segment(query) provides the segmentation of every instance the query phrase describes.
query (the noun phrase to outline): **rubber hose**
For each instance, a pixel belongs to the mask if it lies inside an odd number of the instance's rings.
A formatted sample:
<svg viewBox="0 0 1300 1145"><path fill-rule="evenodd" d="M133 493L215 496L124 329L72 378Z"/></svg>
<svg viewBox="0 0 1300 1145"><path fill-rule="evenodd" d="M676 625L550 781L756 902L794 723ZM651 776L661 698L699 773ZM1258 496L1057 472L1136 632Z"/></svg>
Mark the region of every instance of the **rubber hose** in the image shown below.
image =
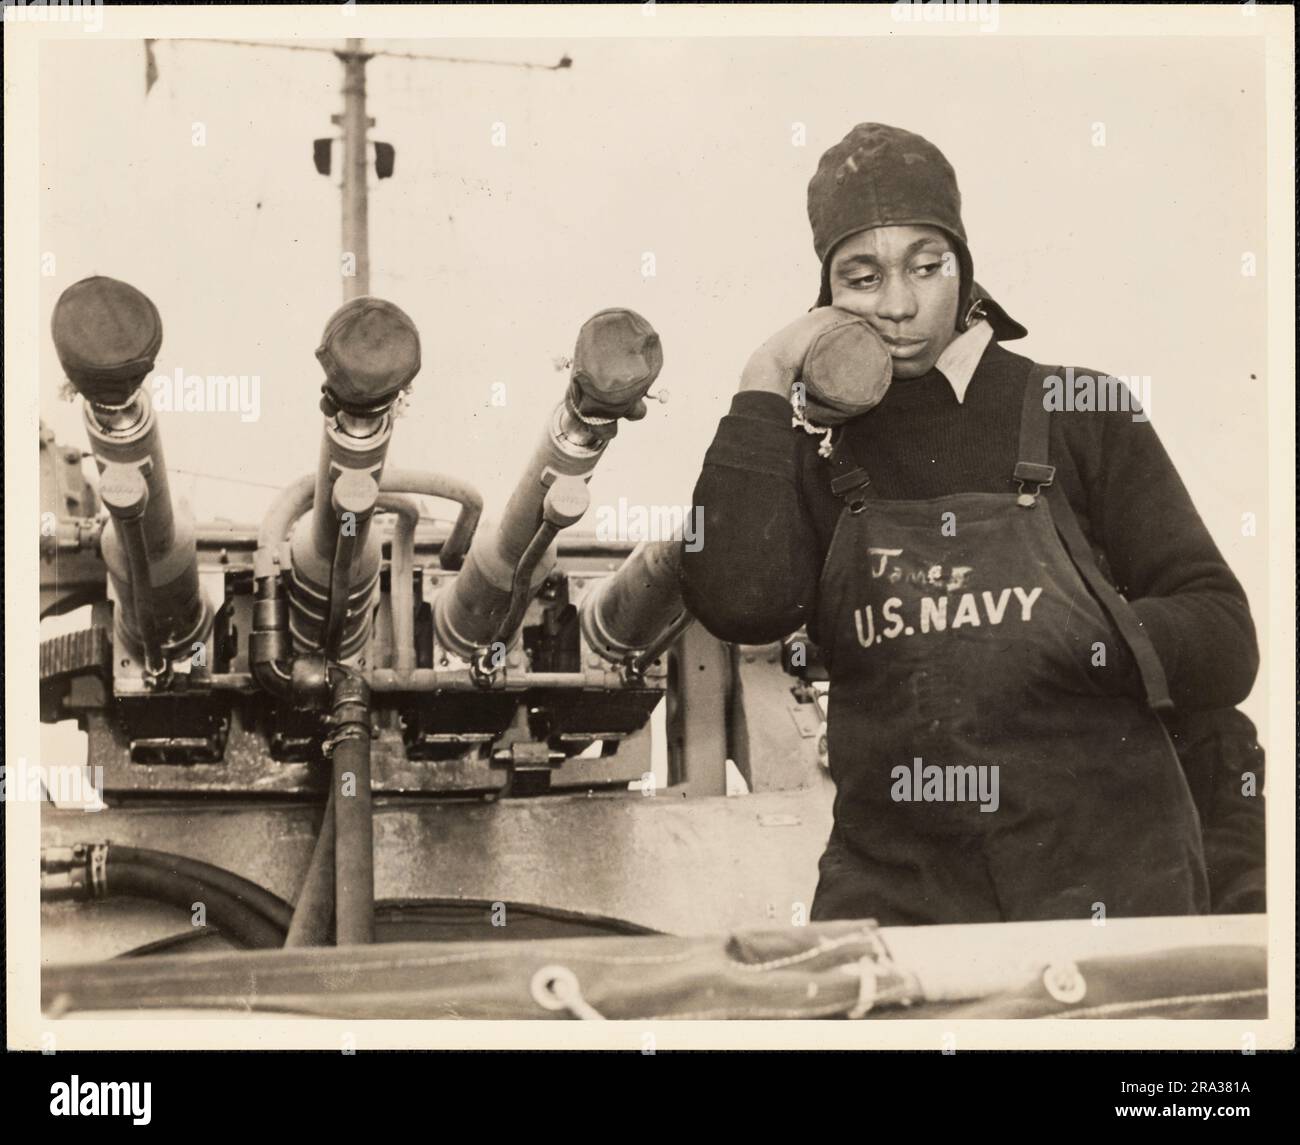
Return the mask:
<svg viewBox="0 0 1300 1145"><path fill-rule="evenodd" d="M370 784L370 741L368 735L343 738L334 748L332 753L335 824L335 921L336 945L373 943L374 874L373 859L373 825ZM345 797L339 794L344 774L351 772L354 778L353 794Z"/></svg>
<svg viewBox="0 0 1300 1145"><path fill-rule="evenodd" d="M282 933L289 929L293 911L289 904L261 886L224 868L186 857L158 851L109 844L106 857L110 881L116 864L127 863L147 867L209 885L237 901L244 907L259 915Z"/></svg>
<svg viewBox="0 0 1300 1145"><path fill-rule="evenodd" d="M175 906L190 913L196 903L203 903L206 920L234 941L248 948L261 949L277 948L283 944L284 931L233 897L205 882L152 867L119 860L108 863L106 879L108 895L138 897Z"/></svg>

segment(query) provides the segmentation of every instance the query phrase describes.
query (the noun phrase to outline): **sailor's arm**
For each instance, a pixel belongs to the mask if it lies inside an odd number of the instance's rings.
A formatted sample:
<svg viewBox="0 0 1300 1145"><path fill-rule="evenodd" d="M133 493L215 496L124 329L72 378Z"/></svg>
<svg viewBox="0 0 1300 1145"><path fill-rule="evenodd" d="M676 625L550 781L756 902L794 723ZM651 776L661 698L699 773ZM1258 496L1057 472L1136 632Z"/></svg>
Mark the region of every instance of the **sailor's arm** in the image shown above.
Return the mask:
<svg viewBox="0 0 1300 1145"><path fill-rule="evenodd" d="M773 334L749 357L729 413L722 419L695 489L695 503L705 518L704 545L696 552L684 551L683 594L688 606L714 636L739 643L767 643L786 635L814 617L814 602L823 555L799 487L801 435L792 426L791 393L796 383L803 383L803 404L828 427L875 406L883 397L890 378L888 350L860 317L833 307L819 307L805 313Z"/></svg>
<svg viewBox="0 0 1300 1145"><path fill-rule="evenodd" d="M1235 706L1247 697L1253 685L1260 662L1255 630L1244 591L1211 538L1180 477L1149 421L1126 410L1084 416L1101 418L1099 460L1089 477L1089 513L1096 538L1108 558L1118 588L1128 599L1161 658L1175 705L1185 710Z"/></svg>
<svg viewBox="0 0 1300 1145"><path fill-rule="evenodd" d="M683 597L688 608L714 637L738 643L759 644L777 640L801 626L814 599L819 571L816 536L798 493L797 435L791 428L791 408L788 400L771 391L747 390L736 394L707 452L694 492L694 505L703 517L702 544L694 551L683 548Z"/></svg>

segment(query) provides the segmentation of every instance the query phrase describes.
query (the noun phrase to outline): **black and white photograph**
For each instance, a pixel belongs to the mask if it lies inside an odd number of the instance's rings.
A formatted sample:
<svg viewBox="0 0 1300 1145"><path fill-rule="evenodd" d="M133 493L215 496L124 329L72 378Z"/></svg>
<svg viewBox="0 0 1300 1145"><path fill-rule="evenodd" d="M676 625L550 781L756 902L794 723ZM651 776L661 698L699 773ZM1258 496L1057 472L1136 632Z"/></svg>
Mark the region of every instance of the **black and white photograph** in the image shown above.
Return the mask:
<svg viewBox="0 0 1300 1145"><path fill-rule="evenodd" d="M1264 5L668 5L147 7L6 2L6 859L11 1049L582 1048L652 1054L671 1049L1202 1049L1236 1054L1294 1048L1294 10ZM1232 1093L1134 1092L1122 1100L1231 1117ZM88 1074L51 1097L50 1114L108 1113Z"/></svg>

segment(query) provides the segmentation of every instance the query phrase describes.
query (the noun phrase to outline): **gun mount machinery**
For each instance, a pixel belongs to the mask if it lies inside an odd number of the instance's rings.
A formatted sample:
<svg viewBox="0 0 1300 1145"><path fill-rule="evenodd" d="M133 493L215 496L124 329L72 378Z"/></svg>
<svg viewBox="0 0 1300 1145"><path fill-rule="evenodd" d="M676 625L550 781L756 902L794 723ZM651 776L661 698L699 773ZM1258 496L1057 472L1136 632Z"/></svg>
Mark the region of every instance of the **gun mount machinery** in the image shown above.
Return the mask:
<svg viewBox="0 0 1300 1145"><path fill-rule="evenodd" d="M43 438L42 617L89 605L89 625L45 640L41 650L41 719L78 721L109 808L90 820L78 812L47 811L46 898L94 896L94 839L204 859L301 904L293 941L327 941L356 942L372 939L376 880L384 899L458 898L536 903L685 929L783 917L811 896L816 857L829 826L829 786L816 763L821 715L812 686L784 674L777 647L739 650L692 626L677 586L681 540L605 541L569 532L589 508L588 484L623 422L639 419L664 359L657 333L632 310L604 309L581 326L568 379L498 520L484 520L481 495L464 478L387 466L396 401L419 380L421 343L411 319L393 304L368 296L345 303L327 322L316 356L323 371L317 468L283 489L257 527L195 524L171 497L158 422L147 383L163 334L158 309L129 284L93 277L66 289L51 320L58 358L81 399L98 492L80 476L80 453ZM676 869L712 886L720 917L699 917L688 895L646 895L639 887ZM776 799L740 815L725 798L727 759L735 761L751 790ZM753 883L737 856L767 862L797 839L798 860L772 863L779 891ZM666 702L667 783L653 779L651 713ZM419 495L457 504L454 525L422 519ZM745 679L750 701L780 724L757 736L745 728ZM710 847L734 849L723 877L695 864ZM704 849L673 861L666 853L687 831ZM808 810L788 805L793 793L814 798Z"/></svg>
<svg viewBox="0 0 1300 1145"><path fill-rule="evenodd" d="M42 431L41 617L87 610L90 623L45 639L40 650L41 720L79 725L102 800L93 811L46 805L42 812L42 991L46 1014L174 1009L287 1011L341 1017L884 1017L1097 1016L1113 1014L1257 1018L1267 1011L1262 917L1118 921L1099 932L1086 921L880 929L867 920L808 924L807 912L831 819L816 649L799 633L771 647L725 646L691 623L677 587L682 539L615 543L571 532L589 507L588 485L623 421L637 421L664 360L656 332L632 310L602 310L580 328L567 389L550 414L499 520L482 519L483 499L465 479L387 465L396 404L421 371L420 338L408 315L383 299L355 297L329 318L316 356L322 368L318 466L280 492L258 526L198 525L171 496L157 417L145 384L163 337L158 310L135 288L95 277L67 288L52 317L58 359L81 398L98 488L82 474L82 455ZM655 782L652 717L664 705L665 783ZM457 504L451 526L422 518L421 495ZM1161 970L1134 994L1121 956ZM726 767L733 761L748 793L729 798Z"/></svg>

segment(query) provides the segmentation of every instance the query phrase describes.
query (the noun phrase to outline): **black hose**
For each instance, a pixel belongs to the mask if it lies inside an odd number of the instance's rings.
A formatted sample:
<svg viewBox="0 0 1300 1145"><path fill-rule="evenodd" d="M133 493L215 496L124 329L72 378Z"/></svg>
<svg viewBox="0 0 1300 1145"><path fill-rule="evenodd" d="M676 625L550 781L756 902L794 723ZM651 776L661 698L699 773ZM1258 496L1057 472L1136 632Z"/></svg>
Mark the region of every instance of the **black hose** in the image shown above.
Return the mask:
<svg viewBox="0 0 1300 1145"><path fill-rule="evenodd" d="M108 863L106 870L107 895L138 897L175 906L190 913L195 904L203 904L205 919L233 940L245 947L263 949L280 947L283 943L284 931L234 897L206 882L162 869L119 859Z"/></svg>
<svg viewBox="0 0 1300 1145"><path fill-rule="evenodd" d="M513 574L510 600L506 614L499 623L493 642L508 645L525 614L531 595L533 573L551 543L560 531L558 526L549 521L543 521L522 554Z"/></svg>
<svg viewBox="0 0 1300 1145"><path fill-rule="evenodd" d="M358 539L355 533L341 534L337 538L330 570L327 609L327 614L323 630L322 647L327 661L338 660L346 629L352 586L352 566L358 550Z"/></svg>
<svg viewBox="0 0 1300 1145"><path fill-rule="evenodd" d="M293 912L289 904L261 886L226 869L197 860L169 853L110 844L107 849L106 860L110 882L115 869L119 864L126 863L150 868L211 886L260 916L283 934L289 929Z"/></svg>
<svg viewBox="0 0 1300 1145"><path fill-rule="evenodd" d="M332 752L333 770L336 943L341 946L373 942L373 826L370 785L370 741L368 731L363 735L351 735L337 743ZM352 794L344 794L342 788L343 778L348 772L352 775Z"/></svg>
<svg viewBox="0 0 1300 1145"><path fill-rule="evenodd" d="M354 670L335 665L332 671L330 724L333 730L325 747L332 764L331 796L334 810L334 855L335 941L338 946L373 943L374 887L373 823L371 788L371 757L370 692L366 679Z"/></svg>

